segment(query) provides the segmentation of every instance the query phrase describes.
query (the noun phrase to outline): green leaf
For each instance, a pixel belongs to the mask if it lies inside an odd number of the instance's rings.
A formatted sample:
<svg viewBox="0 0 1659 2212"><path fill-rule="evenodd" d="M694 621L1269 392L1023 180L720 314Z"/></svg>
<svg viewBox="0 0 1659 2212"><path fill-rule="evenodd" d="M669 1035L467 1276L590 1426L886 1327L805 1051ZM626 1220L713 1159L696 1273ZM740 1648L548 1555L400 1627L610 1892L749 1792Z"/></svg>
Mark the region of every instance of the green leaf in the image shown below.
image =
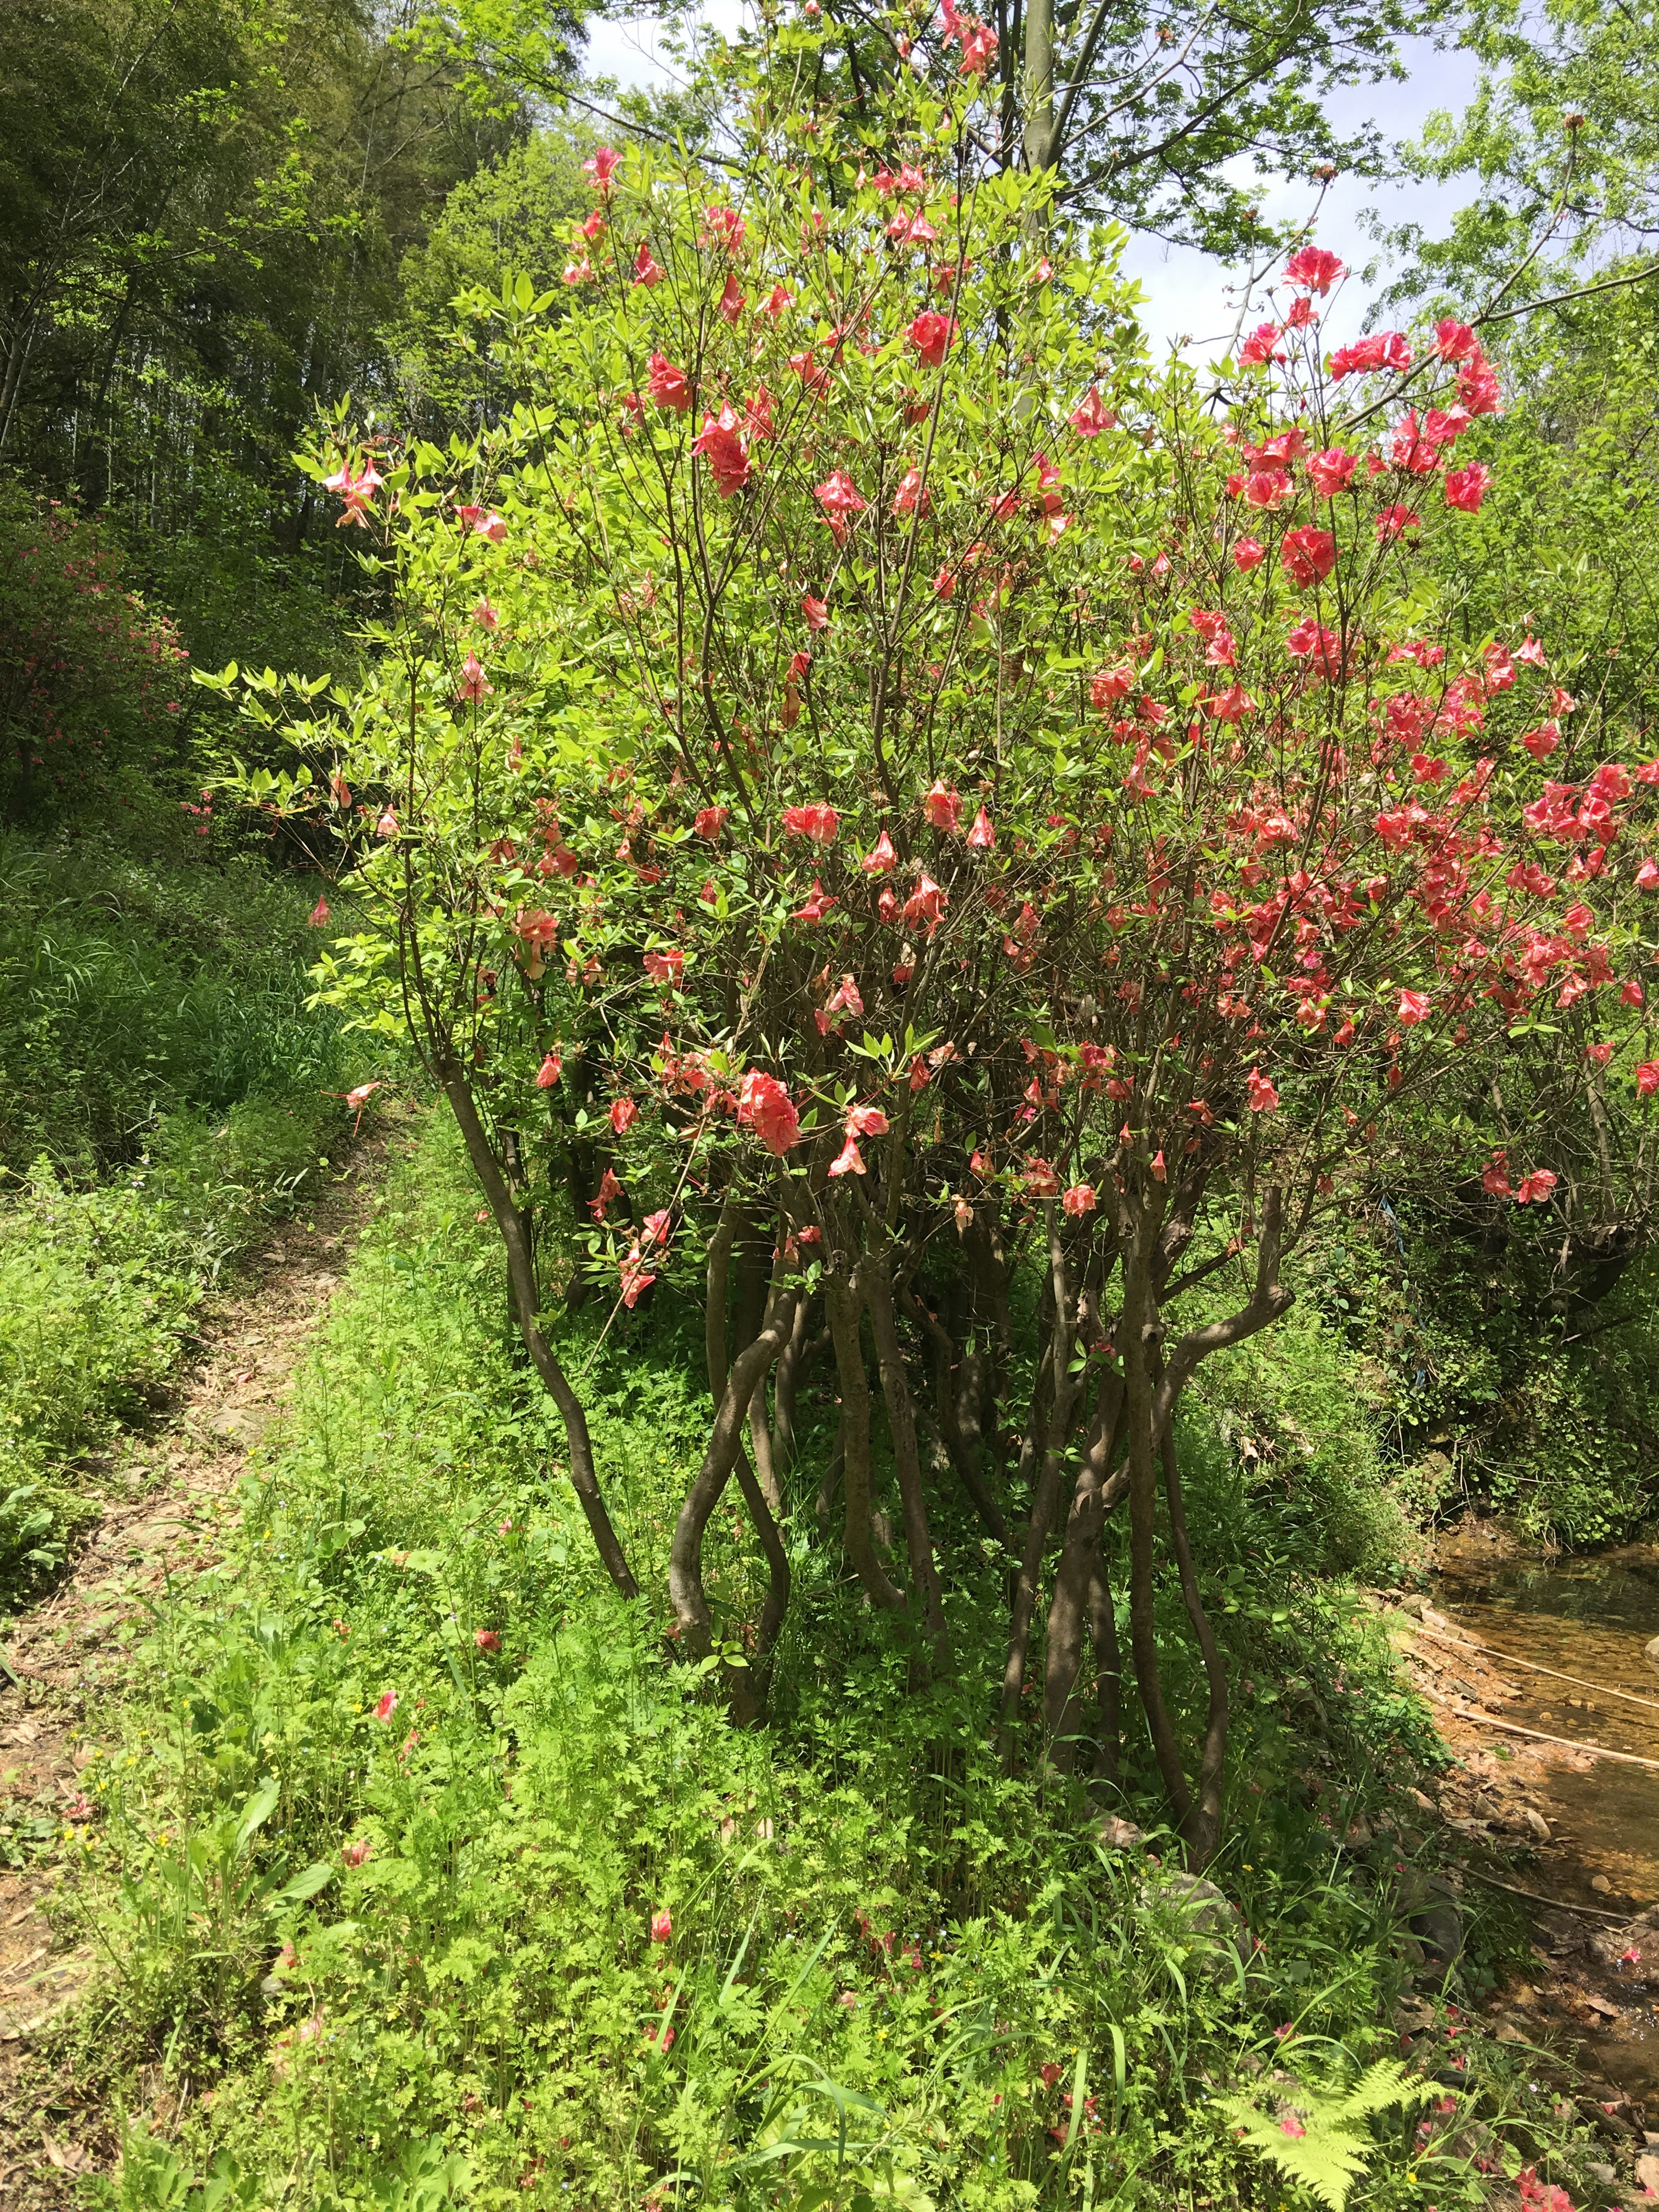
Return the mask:
<svg viewBox="0 0 1659 2212"><path fill-rule="evenodd" d="M311 1863L267 1900L268 1908L303 1902L318 1894L334 1877L336 1869L328 1862Z"/></svg>
<svg viewBox="0 0 1659 2212"><path fill-rule="evenodd" d="M277 1780L267 1778L251 1796L243 1808L235 1832L235 1840L238 1850L242 1849L269 1818L280 1800L281 1786Z"/></svg>

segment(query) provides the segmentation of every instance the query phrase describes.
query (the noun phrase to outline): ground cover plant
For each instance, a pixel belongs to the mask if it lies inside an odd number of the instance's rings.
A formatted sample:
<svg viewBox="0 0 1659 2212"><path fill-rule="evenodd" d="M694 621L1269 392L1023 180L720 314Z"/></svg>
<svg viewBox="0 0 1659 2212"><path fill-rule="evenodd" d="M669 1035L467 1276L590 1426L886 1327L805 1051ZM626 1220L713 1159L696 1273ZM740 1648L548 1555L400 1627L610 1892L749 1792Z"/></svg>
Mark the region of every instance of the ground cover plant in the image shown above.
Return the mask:
<svg viewBox="0 0 1659 2212"><path fill-rule="evenodd" d="M565 2203L1018 2205L1282 2196L1234 2135L1232 2098L1252 2100L1285 2142L1398 2048L1389 2004L1424 1964L1408 1925L1432 1856L1409 1826L1408 1778L1431 1779L1437 1750L1356 1599L1303 1566L1296 1507L1237 1510L1240 1468L1209 1413L1190 1417L1194 1527L1227 1537L1211 1597L1243 1698L1243 1760L1220 1873L1237 1911L1186 1882L1144 1737L1108 1802L1148 1828L1102 1831L1102 1802L1063 1775L1003 1775L983 1692L943 1678L917 1696L907 1640L825 1565L810 1530L816 1472L835 1425L830 1389L803 1391L803 1459L787 1504L800 1620L779 1649L769 1729L742 1729L672 1654L667 1608L619 1598L593 1557L574 1491L544 1474L562 1431L503 1328L505 1272L453 1130L437 1120L393 1184L303 1379L289 1432L252 1471L225 1561L163 1606L134 1656L134 1693L83 1777L99 1817L80 1831L79 1932L100 1948L104 1996L77 2061L112 2081L150 2051L192 2097L170 2143L135 2124L110 2201L147 2208L218 2168L251 2202ZM1437 2029L1364 2138L1356 2203L1480 2203L1492 2171L1576 2154L1511 2053L1459 2040L1456 2003L1504 1932L1476 1923ZM697 1307L673 1294L610 1333L590 1310L579 1328L594 1438L619 1471L612 1507L631 1553L659 1568L706 1417L682 1380ZM713 1586L737 1590L758 1564L753 1530L722 1515L710 1543ZM996 1571L953 1596L960 1629L1002 1607ZM1201 1667L1170 1677L1183 1724L1202 1714ZM964 1510L940 1529L953 1551L975 1548ZM1170 1579L1158 1594L1165 1633L1182 1598Z"/></svg>

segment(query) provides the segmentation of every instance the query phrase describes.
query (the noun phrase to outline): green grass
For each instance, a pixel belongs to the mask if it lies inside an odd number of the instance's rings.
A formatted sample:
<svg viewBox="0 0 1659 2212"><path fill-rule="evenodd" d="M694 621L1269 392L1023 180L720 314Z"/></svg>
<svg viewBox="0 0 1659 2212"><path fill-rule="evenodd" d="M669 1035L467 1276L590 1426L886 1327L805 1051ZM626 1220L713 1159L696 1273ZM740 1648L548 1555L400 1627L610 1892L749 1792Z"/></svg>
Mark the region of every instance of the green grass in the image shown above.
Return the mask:
<svg viewBox="0 0 1659 2212"><path fill-rule="evenodd" d="M1296 1524L1256 1498L1212 1589L1241 1680L1233 1826L1216 1875L1242 1917L1208 1932L1183 1911L1158 1836L1150 1854L1108 1850L1077 1788L999 1773L988 1733L1000 1636L1000 1574L955 1623L965 1670L921 1694L907 1690L908 1656L800 1544L796 1607L766 1731L739 1731L665 1645L660 1596L624 1607L603 1583L556 1456L562 1439L505 1347L499 1269L443 1122L394 1181L307 1368L289 1429L249 1477L222 1563L161 1605L83 1780L100 1817L52 1847L78 1866L65 1917L104 1960L101 1988L70 2031L75 2076L131 2103L149 2067L189 2100L169 2143L133 2120L118 2205L173 2205L217 2162L219 2197L258 2205L842 2207L1307 2203L1241 2149L1216 2100L1288 2066L1331 2092L1396 2046L1388 2008L1411 1967L1393 1896L1421 1844L1388 1829L1356 1860L1334 1849L1355 1812L1395 1815L1432 1742L1352 1595L1295 1565ZM687 1376L699 1317L663 1297L606 1341L583 1382L611 1502L647 1588L658 1593L669 1524L706 1418ZM1426 2147L1403 2111L1372 2122L1356 2206L1474 2208L1488 2187L1474 2161L1559 2147L1513 2055L1478 2045ZM711 1540L711 1589L741 1608L758 1570L743 1528L722 1513ZM1238 1514L1218 1437L1194 1483L1194 1515ZM811 1403L799 1482L809 1496L831 1407ZM1132 1759L1126 1809L1157 1829L1148 1767ZM582 1371L597 1322L583 1316L564 1348ZM1190 1714L1197 1686L1171 1665L1176 1698Z"/></svg>
<svg viewBox="0 0 1659 2212"><path fill-rule="evenodd" d="M248 1100L285 1101L341 1085L343 1060L337 1019L306 1006L313 940L304 922L316 885L281 879L251 859L161 866L92 839L50 848L0 840L0 1166L21 1174L41 1155L79 1182L108 1175L151 1152L167 1117L181 1114L211 1121Z"/></svg>
<svg viewBox="0 0 1659 2212"><path fill-rule="evenodd" d="M93 840L55 848L0 846L0 1446L8 1470L0 1495L0 1599L17 1600L58 1570L94 1510L88 1461L123 1424L148 1415L193 1325L201 1298L269 1221L302 1204L349 1126L338 1097L348 1063L335 1018L307 1007L307 890L247 863L156 867Z"/></svg>

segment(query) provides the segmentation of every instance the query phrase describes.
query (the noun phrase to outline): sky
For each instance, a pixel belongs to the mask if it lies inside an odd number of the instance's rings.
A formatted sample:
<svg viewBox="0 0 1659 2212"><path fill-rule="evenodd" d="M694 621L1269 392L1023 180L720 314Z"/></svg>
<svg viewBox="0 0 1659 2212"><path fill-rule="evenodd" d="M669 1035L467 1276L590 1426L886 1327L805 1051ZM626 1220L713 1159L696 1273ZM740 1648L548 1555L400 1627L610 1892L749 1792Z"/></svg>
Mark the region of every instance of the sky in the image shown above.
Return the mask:
<svg viewBox="0 0 1659 2212"><path fill-rule="evenodd" d="M1172 248L1148 237L1130 241L1123 266L1144 292L1142 318L1154 358L1179 344L1200 364L1215 357L1231 332L1237 307L1228 297L1229 283L1240 273L1193 249ZM1336 251L1354 272L1328 310L1323 325L1329 343L1339 343L1359 333L1376 290L1358 273L1379 255L1368 218L1373 214L1386 228L1413 220L1433 233L1444 233L1453 210L1443 187L1430 185L1395 186L1339 177L1325 193L1317 226L1316 242ZM1441 108L1459 112L1474 91L1476 69L1468 55L1438 51L1425 40L1402 47L1406 78L1337 92L1327 105L1339 131L1372 124L1389 141L1414 137L1430 114ZM674 82L673 64L655 21L593 21L589 25L588 67L593 76L615 77L623 85L661 85ZM1235 182L1253 192L1265 216L1276 222L1307 220L1319 188L1277 178L1256 186L1253 165L1245 158L1230 172ZM741 0L706 0L705 19L721 27L734 27L742 14Z"/></svg>
<svg viewBox="0 0 1659 2212"><path fill-rule="evenodd" d="M1411 220L1433 234L1444 234L1455 206L1446 187L1435 185L1390 185L1364 179L1339 177L1327 190L1319 209L1315 242L1337 252L1353 273L1323 320L1329 342L1339 344L1358 334L1376 290L1388 281L1389 270L1372 234L1371 216L1389 228ZM1208 361L1215 349L1204 342L1231 337L1237 310L1226 295L1230 281L1240 274L1194 249L1171 248L1145 236L1133 239L1125 258L1125 271L1139 282L1146 297L1143 318L1155 356L1183 339L1197 341L1187 349L1196 360ZM1373 124L1388 142L1413 137L1436 110L1462 111L1476 88L1476 65L1467 53L1437 52L1428 40L1414 40L1401 47L1407 78L1336 92L1327 106L1339 132ZM1246 158L1230 167L1230 179L1254 193L1265 217L1275 222L1304 222L1312 214L1319 196L1316 185L1277 179L1255 188L1254 165ZM1367 284L1359 272L1378 260L1377 284Z"/></svg>

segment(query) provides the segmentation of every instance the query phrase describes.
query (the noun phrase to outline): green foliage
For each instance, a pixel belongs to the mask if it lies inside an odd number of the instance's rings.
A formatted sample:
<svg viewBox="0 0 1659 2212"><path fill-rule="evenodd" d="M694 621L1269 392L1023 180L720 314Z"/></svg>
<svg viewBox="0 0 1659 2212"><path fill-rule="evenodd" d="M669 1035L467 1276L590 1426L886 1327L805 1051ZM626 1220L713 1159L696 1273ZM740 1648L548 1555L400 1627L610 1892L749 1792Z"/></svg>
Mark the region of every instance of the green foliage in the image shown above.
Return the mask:
<svg viewBox="0 0 1659 2212"><path fill-rule="evenodd" d="M100 1437L111 1416L136 1413L166 1373L198 1294L168 1217L131 1187L77 1190L61 1185L43 1160L20 1192L0 1202L0 1425L23 1467L57 1466Z"/></svg>
<svg viewBox="0 0 1659 2212"><path fill-rule="evenodd" d="M1375 2158L1379 2147L1364 2123L1403 2104L1408 2110L1433 2094L1428 2082L1410 2076L1397 2061L1384 2059L1371 2064L1350 2087L1334 2089L1297 2080L1290 2087L1276 2118L1265 2117L1249 2097L1235 2096L1224 2100L1220 2108L1237 2123L1246 2141L1291 2179L1304 2185L1333 2212L1342 2212L1352 2187Z"/></svg>
<svg viewBox="0 0 1659 2212"><path fill-rule="evenodd" d="M187 645L219 663L234 655L310 668L340 665L338 600L358 582L348 548L323 519L289 456L319 399L390 392L400 270L452 185L511 143L520 130L518 95L486 69L475 94L408 38L409 20L334 0L71 0L51 9L28 0L9 11L0 125L0 461L112 525L147 593L175 609Z"/></svg>
<svg viewBox="0 0 1659 2212"><path fill-rule="evenodd" d="M1359 1809L1385 1808L1430 1745L1360 1607L1285 1567L1271 1495L1233 1522L1238 1564L1210 1594L1240 1675L1243 1766L1232 1841L1214 1873L1265 1949L1200 1913L1152 1858L1100 1847L1087 1799L1050 1777L1001 1777L973 1683L912 1692L905 1650L834 1581L816 1578L779 1662L778 1720L766 1735L732 1727L698 1670L668 1660L659 1623L605 1586L554 1458L561 1435L508 1358L499 1267L446 1123L396 1180L300 1385L291 1427L252 1478L224 1564L163 1604L132 1668L132 1699L82 1778L103 1818L83 1829L82 1907L112 1968L80 2078L162 2057L215 2089L161 2160L135 2142L119 2202L159 2209L217 2169L255 2196L283 2175L318 2206L437 2203L448 2186L479 2207L636 2203L939 2206L990 2212L1194 2186L1223 2197L1246 2185L1218 2097L1302 2036L1358 2074L1393 2046L1378 2018L1405 1974L1389 1888L1401 1844L1389 1836L1370 1887L1348 1880L1330 1845ZM695 1314L659 1303L596 1346L597 1322L564 1330L635 1553L659 1551L702 1415L683 1377ZM736 1606L761 1563L742 1522L714 1530L710 1588ZM827 1389L805 1411L797 1512L808 1512L833 1424ZM1514 2110L1510 2083L1474 2051L1465 2098L1498 2124ZM1437 2170L1437 2202L1474 2212L1480 2178L1453 2160ZM1387 2203L1409 2204L1407 2144L1380 2144ZM1157 1821L1150 1759L1132 1749L1127 1808ZM1171 1675L1187 1725L1201 1709L1202 1683ZM1196 1484L1194 1520L1231 1510ZM997 1617L1000 1573L988 1565L983 1605Z"/></svg>
<svg viewBox="0 0 1659 2212"><path fill-rule="evenodd" d="M1407 1511L1388 1482L1389 1470L1377 1443L1383 1413L1383 1376L1378 1370L1357 1366L1351 1349L1316 1305L1304 1300L1275 1328L1237 1347L1200 1372L1194 1393L1202 1409L1188 1456L1211 1441L1223 1448L1240 1476L1236 1510L1243 1513L1271 1498L1277 1524L1306 1571L1386 1579L1415 1548Z"/></svg>
<svg viewBox="0 0 1659 2212"><path fill-rule="evenodd" d="M77 1537L96 1517L96 1508L61 1485L32 1481L15 1484L0 1492L0 1592L27 1593L61 1571Z"/></svg>
<svg viewBox="0 0 1659 2212"><path fill-rule="evenodd" d="M147 1418L187 1335L204 1291L266 1223L304 1202L344 1134L343 1060L334 1018L306 1006L306 890L278 882L251 861L146 866L104 842L52 849L0 847L0 1442L12 1480L0 1497L0 1591L19 1595L58 1570L94 1510L75 1486L88 1455L105 1444L114 1424Z"/></svg>
<svg viewBox="0 0 1659 2212"><path fill-rule="evenodd" d="M478 289L497 296L508 276L524 274L538 294L561 291L572 225L589 214L592 196L580 166L599 142L592 130L578 125L542 129L454 186L422 243L406 254L400 274L402 297L396 328L399 379L409 398L411 416L435 430L439 425L500 411L511 390L465 322L458 325L453 304L459 295ZM295 665L273 653L262 658L278 667Z"/></svg>
<svg viewBox="0 0 1659 2212"><path fill-rule="evenodd" d="M304 962L313 942L304 919L316 887L281 882L250 860L167 865L141 860L109 843L88 842L58 849L0 843L0 1165L20 1172L41 1152L80 1178L130 1166L155 1146L161 1120L171 1115L221 1117L240 1102L292 1103L344 1085L337 1021L325 1011L308 1009ZM234 1166L254 1168L261 1146L251 1114L237 1123ZM169 1139L175 1152L185 1139L182 1127Z"/></svg>
<svg viewBox="0 0 1659 2212"><path fill-rule="evenodd" d="M49 823L130 799L137 769L165 783L180 763L187 678L180 665L185 657L170 623L151 613L126 586L110 534L0 478L0 823Z"/></svg>
<svg viewBox="0 0 1659 2212"><path fill-rule="evenodd" d="M1420 1522L1481 1499L1505 1511L1525 1539L1583 1548L1628 1539L1652 1524L1659 1508L1654 1468L1659 1440L1659 1340L1654 1327L1655 1263L1644 1254L1613 1270L1597 1297L1572 1294L1561 1284L1553 1250L1500 1236L1479 1237L1419 1201L1393 1210L1356 1211L1341 1237L1310 1253L1306 1278L1335 1346L1359 1364L1381 1467L1407 1512Z"/></svg>

